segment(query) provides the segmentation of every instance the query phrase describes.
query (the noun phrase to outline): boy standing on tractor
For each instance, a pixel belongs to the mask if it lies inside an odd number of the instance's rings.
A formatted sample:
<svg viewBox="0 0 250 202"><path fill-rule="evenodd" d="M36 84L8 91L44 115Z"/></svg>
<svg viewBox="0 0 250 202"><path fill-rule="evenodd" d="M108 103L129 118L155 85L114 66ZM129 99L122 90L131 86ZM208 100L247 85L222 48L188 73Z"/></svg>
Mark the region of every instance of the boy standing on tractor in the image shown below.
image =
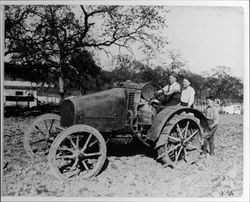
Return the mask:
<svg viewBox="0 0 250 202"><path fill-rule="evenodd" d="M213 96L210 96L206 98L207 108L206 107L205 115L207 119L209 128L204 138L203 149L206 153L207 152L207 148L209 144L209 153L212 157L214 154L214 135L218 128L219 116L218 109L216 108L214 103L215 99Z"/></svg>
<svg viewBox="0 0 250 202"><path fill-rule="evenodd" d="M180 104L182 106L184 106L190 108L194 108L194 104L195 90L189 85L191 84L189 80L186 78L184 78L183 81L183 88L181 93Z"/></svg>

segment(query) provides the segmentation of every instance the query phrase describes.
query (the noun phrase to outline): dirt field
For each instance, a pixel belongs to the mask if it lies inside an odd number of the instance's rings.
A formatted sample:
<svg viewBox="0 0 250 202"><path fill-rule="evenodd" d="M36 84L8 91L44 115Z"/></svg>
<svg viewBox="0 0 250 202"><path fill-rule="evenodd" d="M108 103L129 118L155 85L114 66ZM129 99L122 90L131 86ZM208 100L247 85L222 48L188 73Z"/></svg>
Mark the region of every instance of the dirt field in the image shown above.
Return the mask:
<svg viewBox="0 0 250 202"><path fill-rule="evenodd" d="M151 157L143 148L139 148L136 152L129 152L134 145L130 145L122 149L124 149L118 156L111 152L108 156L108 160L103 171L100 175L87 180L75 178L68 181L59 181L52 175L46 161L32 161L27 155L24 150L22 140L24 130L35 117L28 117L4 118L4 127L3 157L2 165L3 169L2 190L3 196L35 196L44 197L48 196L59 197L63 196L76 197L241 197L243 189L243 115L220 115L220 126L216 134L215 157L201 157L197 163L192 165L187 166L184 162L179 164L175 169L168 168L164 168Z"/></svg>

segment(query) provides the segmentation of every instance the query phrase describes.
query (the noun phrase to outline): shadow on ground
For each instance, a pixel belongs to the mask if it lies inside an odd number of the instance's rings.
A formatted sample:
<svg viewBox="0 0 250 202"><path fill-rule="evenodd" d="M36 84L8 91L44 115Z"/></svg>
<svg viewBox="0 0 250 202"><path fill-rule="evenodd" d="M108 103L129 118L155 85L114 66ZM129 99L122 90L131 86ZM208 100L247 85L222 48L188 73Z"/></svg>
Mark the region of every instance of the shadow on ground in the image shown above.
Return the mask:
<svg viewBox="0 0 250 202"><path fill-rule="evenodd" d="M114 141L109 141L107 144L107 157L112 157L110 156L117 157L131 157L137 155L144 155L151 158L155 158L156 156L155 150L153 148L146 146L138 140L137 139L133 139L132 141L126 144L120 142ZM108 158L107 158L102 168L98 174L99 175L109 166L109 162Z"/></svg>
<svg viewBox="0 0 250 202"><path fill-rule="evenodd" d="M140 154L150 157L154 158L155 156L155 152L153 148L146 146L138 140L137 139L133 139L132 141L126 144L122 143L118 143L114 142L111 141L107 143L107 156L114 156L118 157L127 156L132 156Z"/></svg>

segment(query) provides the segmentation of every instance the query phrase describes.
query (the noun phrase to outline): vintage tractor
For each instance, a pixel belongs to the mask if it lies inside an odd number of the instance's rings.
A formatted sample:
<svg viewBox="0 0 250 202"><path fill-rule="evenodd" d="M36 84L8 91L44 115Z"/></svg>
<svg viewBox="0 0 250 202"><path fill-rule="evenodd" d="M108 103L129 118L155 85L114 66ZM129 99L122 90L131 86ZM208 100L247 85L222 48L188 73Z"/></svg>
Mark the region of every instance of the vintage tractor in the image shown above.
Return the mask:
<svg viewBox="0 0 250 202"><path fill-rule="evenodd" d="M202 138L208 126L207 121L203 114L199 111L191 108L187 108L179 106L171 106L167 107L163 106L155 100L156 87L150 84L137 84L130 82L123 82L108 90L92 94L66 99L62 102L60 116L55 114L46 114L39 117L27 128L24 137L24 147L30 157L37 158L42 158L47 156L50 167L58 179L66 179L76 175L84 178L88 178L97 174L103 166L106 159L107 151L106 141L122 137L127 138L136 138L145 145L156 150L158 161L170 166L174 166L178 161L183 160L189 163L194 162L197 158L201 151L202 142Z"/></svg>

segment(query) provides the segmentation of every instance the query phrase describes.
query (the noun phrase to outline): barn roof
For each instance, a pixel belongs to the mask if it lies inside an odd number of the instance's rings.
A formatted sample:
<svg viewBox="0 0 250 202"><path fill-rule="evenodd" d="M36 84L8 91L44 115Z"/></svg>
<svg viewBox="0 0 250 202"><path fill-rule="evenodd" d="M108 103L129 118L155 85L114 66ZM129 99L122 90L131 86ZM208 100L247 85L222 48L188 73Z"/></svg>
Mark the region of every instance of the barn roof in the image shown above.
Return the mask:
<svg viewBox="0 0 250 202"><path fill-rule="evenodd" d="M5 80L4 83L4 88L7 89L18 89L23 90L21 89L26 90L34 90L41 86L41 85L38 84L33 82L27 81L17 81ZM44 85L43 86L43 87L47 87L48 85L46 84Z"/></svg>

